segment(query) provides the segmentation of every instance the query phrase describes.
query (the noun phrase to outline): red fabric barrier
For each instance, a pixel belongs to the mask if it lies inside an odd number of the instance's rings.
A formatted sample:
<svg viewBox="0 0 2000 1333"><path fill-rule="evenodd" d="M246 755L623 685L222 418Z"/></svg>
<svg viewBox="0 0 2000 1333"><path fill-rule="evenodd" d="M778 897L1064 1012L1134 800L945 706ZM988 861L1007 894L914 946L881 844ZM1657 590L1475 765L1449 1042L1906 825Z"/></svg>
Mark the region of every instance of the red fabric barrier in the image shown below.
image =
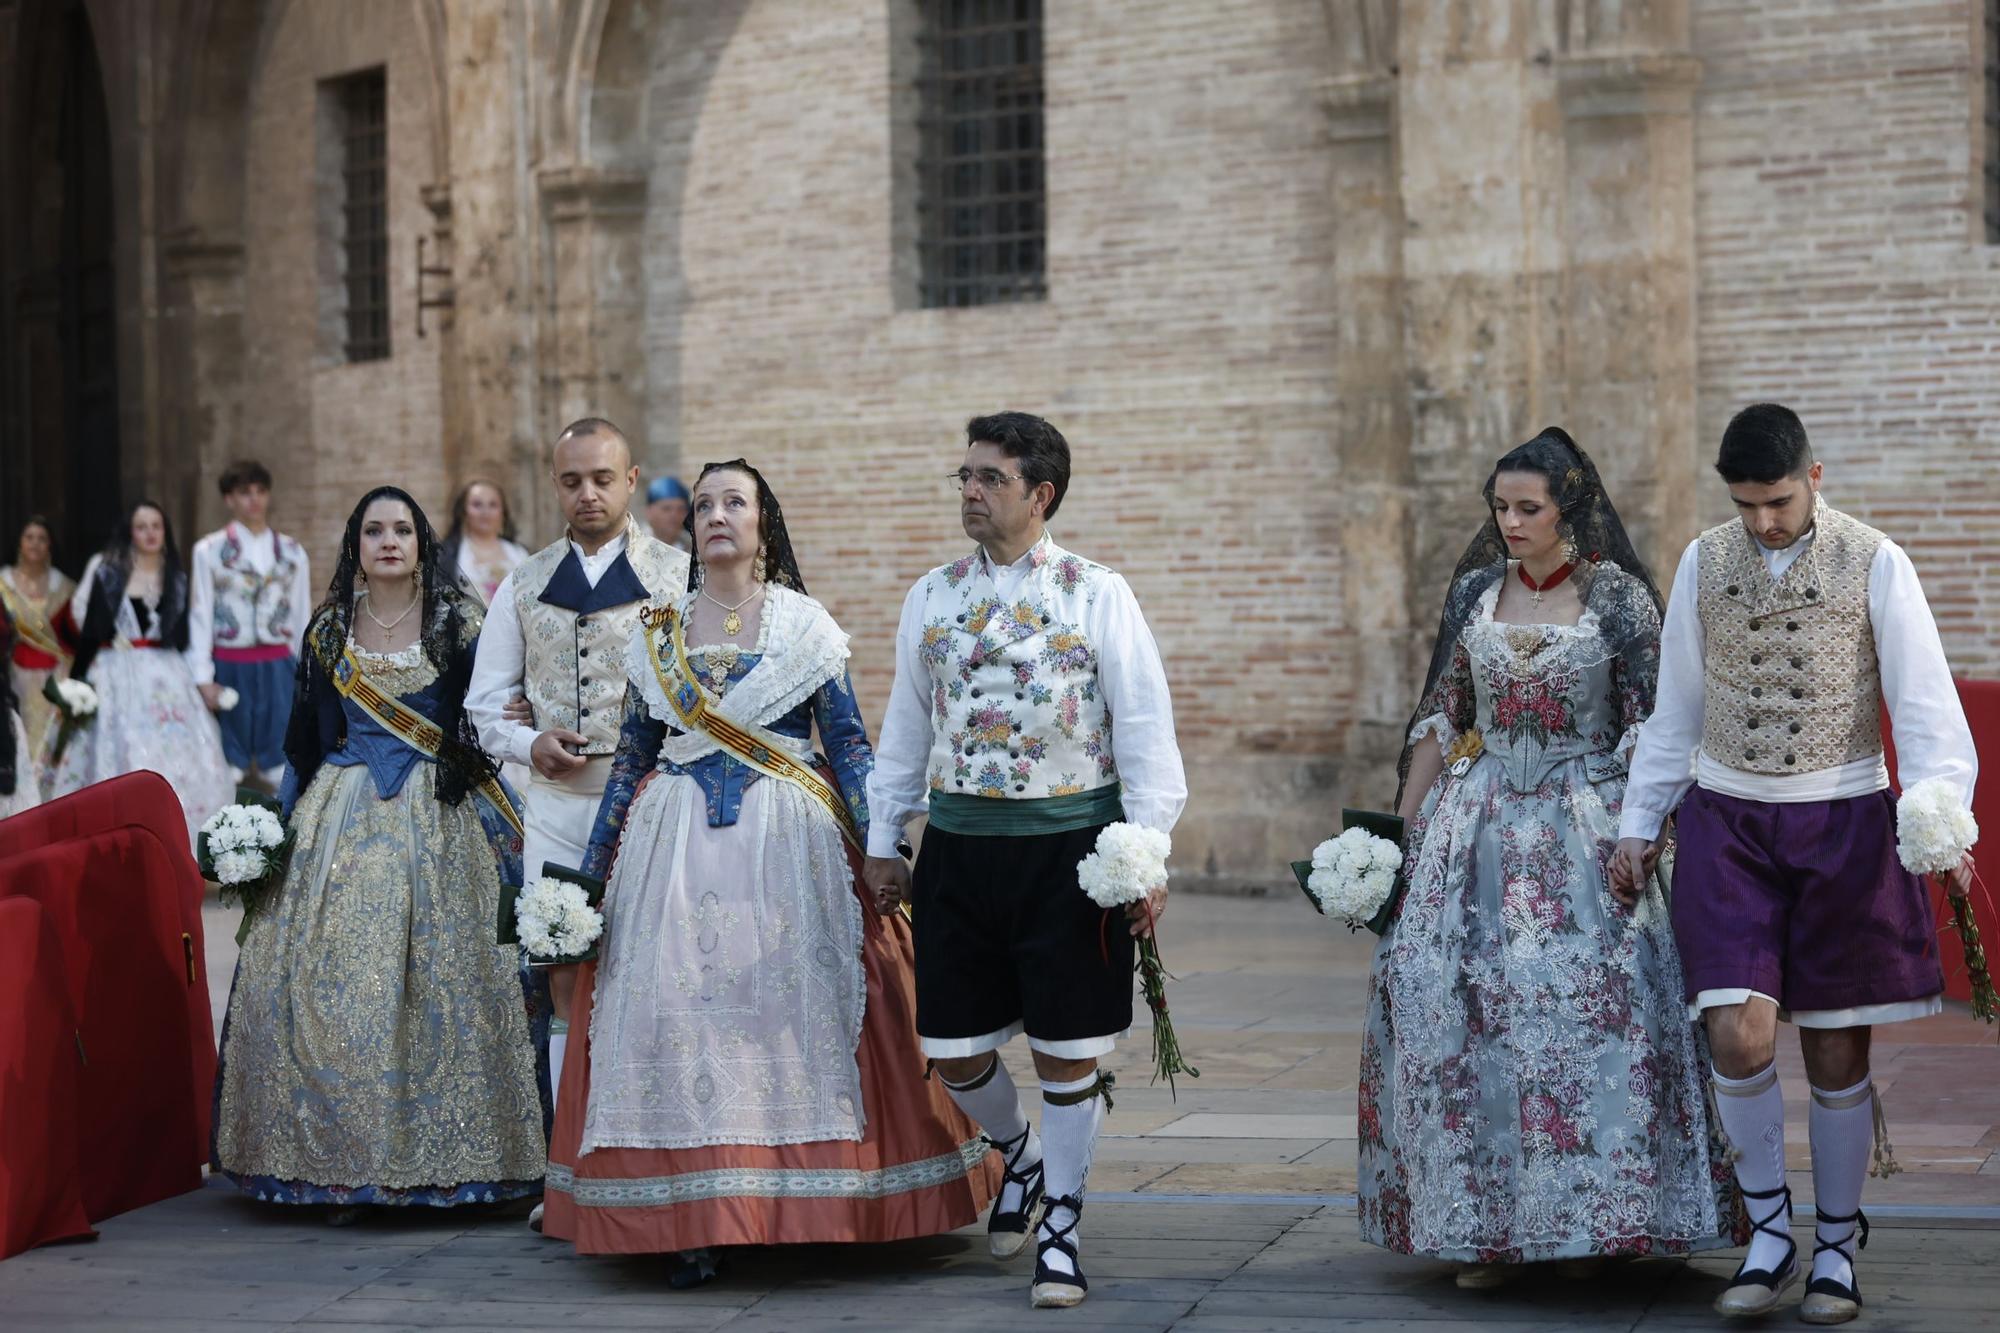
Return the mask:
<svg viewBox="0 0 2000 1333"><path fill-rule="evenodd" d="M1960 696L1981 762L1981 771L1975 787L1973 810L1982 835L1974 850L1981 878L1993 893L2000 894L2000 783L1986 769L1990 763L2000 762L2000 682L1958 681ZM1957 932L1950 927L1944 892L1933 884L1930 888L1934 909L1942 927L1939 942L1947 996L1961 1000L1970 999L1970 982L1966 974ZM2000 950L2000 912L1976 886L1971 897L1990 965ZM1884 734L1891 780L1900 790L1891 729L1885 715Z"/></svg>
<svg viewBox="0 0 2000 1333"><path fill-rule="evenodd" d="M76 1125L80 1060L73 1044L52 1043L47 1037L74 1024L60 942L53 924L38 903L26 898L0 898L0 1259L51 1241L94 1235L78 1187Z"/></svg>
<svg viewBox="0 0 2000 1333"><path fill-rule="evenodd" d="M39 903L58 940L71 1016L61 1017L55 1004L31 1006L26 1027L14 1034L0 1059L35 1058L81 1046L73 1162L84 1206L93 1221L199 1187L208 1143L215 1054L200 913L203 885L189 849L179 800L159 775L145 771L113 779L0 823L0 900L17 897Z"/></svg>

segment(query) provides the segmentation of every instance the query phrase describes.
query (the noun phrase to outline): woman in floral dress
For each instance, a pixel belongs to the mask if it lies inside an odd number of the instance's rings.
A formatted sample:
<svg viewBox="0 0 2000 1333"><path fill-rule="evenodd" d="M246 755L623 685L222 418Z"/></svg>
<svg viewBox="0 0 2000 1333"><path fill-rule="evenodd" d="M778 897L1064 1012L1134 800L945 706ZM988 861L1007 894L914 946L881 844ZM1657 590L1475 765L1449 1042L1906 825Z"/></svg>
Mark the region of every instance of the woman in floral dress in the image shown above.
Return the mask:
<svg viewBox="0 0 2000 1333"><path fill-rule="evenodd" d="M1359 1188L1362 1237L1396 1252L1460 1261L1459 1286L1499 1286L1525 1263L1562 1259L1579 1276L1605 1256L1685 1253L1740 1243L1740 1205L1704 1100L1705 1053L1683 1005L1681 971L1659 875L1625 902L1613 896L1604 871L1616 842L1627 760L1654 695L1661 603L1589 461L1563 431L1552 428L1502 457L1484 489L1491 516L1459 565L1401 765L1407 889L1373 959L1359 1077Z"/></svg>
<svg viewBox="0 0 2000 1333"><path fill-rule="evenodd" d="M546 1078L538 1069L547 994L493 938L501 894L520 882L519 807L479 748L463 706L484 612L440 561L437 540L416 501L396 487L376 487L349 517L329 595L310 621L285 748L288 766L280 797L294 841L285 877L250 916L222 1032L215 1104L214 1165L248 1196L279 1205L329 1205L328 1222L348 1225L370 1206L456 1207L539 1194L546 1164Z"/></svg>

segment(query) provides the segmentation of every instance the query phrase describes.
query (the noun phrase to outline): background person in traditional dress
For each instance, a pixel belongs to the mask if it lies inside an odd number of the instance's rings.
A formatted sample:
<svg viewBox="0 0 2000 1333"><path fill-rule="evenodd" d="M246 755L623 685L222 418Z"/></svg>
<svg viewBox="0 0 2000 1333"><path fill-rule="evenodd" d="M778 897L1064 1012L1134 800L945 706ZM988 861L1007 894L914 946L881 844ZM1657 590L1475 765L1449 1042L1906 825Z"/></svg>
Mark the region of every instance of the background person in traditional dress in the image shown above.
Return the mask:
<svg viewBox="0 0 2000 1333"><path fill-rule="evenodd" d="M188 580L163 509L148 500L133 507L104 551L90 559L72 599L70 613L79 627L79 648L68 675L89 682L99 697L95 719L76 730L59 760L49 758L59 728L49 727L44 745L44 796L51 799L128 772L151 770L166 778L180 800L191 837L235 793L235 782L225 758L215 717L207 706L183 656L188 644Z"/></svg>
<svg viewBox="0 0 2000 1333"><path fill-rule="evenodd" d="M638 475L623 433L602 418L584 418L565 428L554 445L550 478L566 519L565 533L506 577L494 594L466 706L486 750L495 760L532 769L526 800L525 871L531 882L548 862L571 870L582 864L617 745L625 690L624 653L648 600L672 596L687 585L689 557L648 534L630 513ZM564 1067L575 965L547 969L554 1014L547 1048L552 1077L559 1092ZM538 1204L528 1223L539 1230L543 1209Z"/></svg>
<svg viewBox="0 0 2000 1333"><path fill-rule="evenodd" d="M52 537L46 520L37 514L25 522L19 535L15 564L0 569L0 600L14 623L15 641L7 661L28 744L28 764L40 754L49 725L57 714L43 694L46 681L67 671L71 658L54 628L54 621L71 599L75 584L54 565Z"/></svg>
<svg viewBox="0 0 2000 1333"><path fill-rule="evenodd" d="M1128 908L1130 927L1105 934L1103 912L1079 888L1077 868L1106 826L1121 820L1168 833L1186 801L1186 787L1163 665L1136 598L1121 575L1057 547L1046 531L1070 484L1070 447L1053 425L1028 413L1006 412L969 422L966 451L950 479L974 552L919 579L905 599L897 636L897 673L877 752L866 876L885 910L914 891L920 1034L944 1084L1007 1159L1005 1183L988 1223L991 1253L1008 1258L1022 1250L1044 1189L1050 1204L1038 1227L1033 1305L1070 1306L1086 1297L1078 1231L1085 1184L1110 1085L1098 1066L1131 1024L1135 940L1164 908L1166 884ZM1044 1096L1040 1136L1031 1129L998 1048L1025 1031ZM908 820L929 813L915 878L895 847Z"/></svg>
<svg viewBox="0 0 2000 1333"><path fill-rule="evenodd" d="M218 488L232 517L228 525L200 539L192 550L187 654L190 668L208 706L217 712L226 756L235 776L276 786L282 778L284 740L290 715L298 652L313 602L308 556L300 543L268 526L271 475L260 462L245 459L230 464L218 478ZM221 709L223 689L235 690L238 698L234 708Z"/></svg>
<svg viewBox="0 0 2000 1333"><path fill-rule="evenodd" d="M682 1286L712 1275L714 1245L882 1241L946 1232L974 1221L990 1194L986 1143L936 1086L924 1080L915 1030L911 939L900 917L879 918L864 906L856 873L869 819L864 787L873 759L847 670L848 637L804 588L776 497L750 465L740 460L705 468L693 492L699 559L695 588L663 600L675 617L641 626L625 654L628 688L620 746L584 869L610 881L602 963L584 970L578 1003L588 1044L572 1052L552 1145L546 1230L587 1252L676 1251L671 1280ZM696 696L750 735L747 742L686 716ZM745 757L749 743L787 762ZM816 726L826 759L811 748Z"/></svg>
<svg viewBox="0 0 2000 1333"><path fill-rule="evenodd" d="M1551 428L1501 458L1484 486L1489 517L1459 563L1401 762L1407 889L1372 962L1359 1080L1359 1210L1362 1239L1398 1252L1461 1261L1460 1287L1496 1287L1532 1261L1564 1260L1571 1275L1587 1274L1603 1256L1688 1253L1733 1244L1738 1215L1722 1147L1707 1125L1703 1048L1681 1005L1681 968L1662 890L1651 876L1622 903L1609 892L1603 868L1614 846L1630 750L1652 705L1659 650L1659 597L1591 463L1562 430Z"/></svg>
<svg viewBox="0 0 2000 1333"><path fill-rule="evenodd" d="M537 1194L546 1165L543 1110L517 952L494 941L501 886L519 883L518 815L478 745L462 707L483 617L477 604L440 565L436 540L420 508L401 490L384 486L365 495L348 522L329 594L312 619L286 750L290 765L281 799L295 842L284 883L254 913L243 943L221 1041L214 1161L246 1194L272 1203L337 1205L331 1221L350 1222L362 1204L450 1206Z"/></svg>
<svg viewBox="0 0 2000 1333"><path fill-rule="evenodd" d="M0 675L0 820L40 804L39 779L15 698L12 679ZM15 626L5 606L0 604L0 657L11 653L15 637Z"/></svg>
<svg viewBox="0 0 2000 1333"><path fill-rule="evenodd" d="M1735 1170L1757 1226L1742 1266L1715 1306L1721 1314L1754 1316L1772 1309L1801 1273L1785 1176L1785 1112L1775 1064L1778 1018L1796 1023L1811 1089L1808 1116L1817 1236L1801 1318L1824 1325L1854 1319L1862 1304L1853 1264L1867 1225L1859 1210L1877 1117L1868 1055L1872 1026L1939 1012L1943 987L1929 893L1898 859L1897 805L1889 793L1880 716L1889 711L1905 793L1930 783L1946 803L1970 808L1978 759L1935 623L1910 558L1883 534L1828 506L1819 493L1823 474L1796 413L1773 403L1743 409L1726 428L1715 463L1741 518L1702 533L1682 554L1666 619L1658 707L1639 737L1615 873L1627 882L1675 817L1679 855L1672 918L1687 966L1685 998L1707 1027L1720 1120L1739 1153ZM1960 847L1946 889L1964 895L1974 872L1969 847Z"/></svg>
<svg viewBox="0 0 2000 1333"><path fill-rule="evenodd" d="M690 493L685 485L672 476L662 476L654 479L646 488L646 518L653 535L659 540L684 551L693 551L693 539L688 527L690 508Z"/></svg>
<svg viewBox="0 0 2000 1333"><path fill-rule="evenodd" d="M448 572L455 572L478 597L482 605L489 605L503 580L528 558L529 552L515 541L516 533L505 493L497 483L478 477L466 483L454 498L450 528L443 541L442 565Z"/></svg>

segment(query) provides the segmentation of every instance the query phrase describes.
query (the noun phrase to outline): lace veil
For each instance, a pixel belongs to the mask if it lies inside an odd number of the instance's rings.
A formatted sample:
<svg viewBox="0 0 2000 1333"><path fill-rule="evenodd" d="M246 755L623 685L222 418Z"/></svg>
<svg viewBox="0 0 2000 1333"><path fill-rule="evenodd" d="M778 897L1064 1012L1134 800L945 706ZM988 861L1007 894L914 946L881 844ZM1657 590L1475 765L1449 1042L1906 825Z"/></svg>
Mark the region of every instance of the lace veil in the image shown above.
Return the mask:
<svg viewBox="0 0 2000 1333"><path fill-rule="evenodd" d="M1663 602L1653 579L1632 544L1593 462L1562 428L1552 426L1502 456L1482 487L1488 516L1466 548L1453 573L1422 692L1408 724L1398 766L1396 808L1400 809L1416 742L1409 738L1419 722L1436 711L1433 702L1441 678L1450 670L1458 640L1487 590L1508 572L1507 548L1492 510L1496 479L1501 472L1530 472L1542 475L1559 510L1559 530L1579 566L1573 575L1584 607L1596 613L1612 654L1623 655L1637 636L1657 633Z"/></svg>

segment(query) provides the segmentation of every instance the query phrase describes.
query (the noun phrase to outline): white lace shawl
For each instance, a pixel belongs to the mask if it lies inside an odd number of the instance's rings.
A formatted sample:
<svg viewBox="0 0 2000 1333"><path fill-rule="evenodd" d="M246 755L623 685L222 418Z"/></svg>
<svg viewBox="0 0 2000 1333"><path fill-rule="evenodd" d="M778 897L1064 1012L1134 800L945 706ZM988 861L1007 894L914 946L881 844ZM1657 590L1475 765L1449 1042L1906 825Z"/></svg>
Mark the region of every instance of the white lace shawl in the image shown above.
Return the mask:
<svg viewBox="0 0 2000 1333"><path fill-rule="evenodd" d="M720 699L700 681L693 682L708 695L708 707L740 726L766 728L779 721L828 682L839 678L850 656L849 638L822 605L812 598L774 584L767 586L759 644L763 656ZM628 644L626 658L627 678L639 689L651 716L670 725L660 756L677 764L690 764L721 748L707 734L681 732L679 717L666 696L653 663L651 636L640 626ZM685 595L680 607L684 625L697 593ZM671 678L679 678L678 665L669 660L665 666ZM801 743L784 738L796 753Z"/></svg>

